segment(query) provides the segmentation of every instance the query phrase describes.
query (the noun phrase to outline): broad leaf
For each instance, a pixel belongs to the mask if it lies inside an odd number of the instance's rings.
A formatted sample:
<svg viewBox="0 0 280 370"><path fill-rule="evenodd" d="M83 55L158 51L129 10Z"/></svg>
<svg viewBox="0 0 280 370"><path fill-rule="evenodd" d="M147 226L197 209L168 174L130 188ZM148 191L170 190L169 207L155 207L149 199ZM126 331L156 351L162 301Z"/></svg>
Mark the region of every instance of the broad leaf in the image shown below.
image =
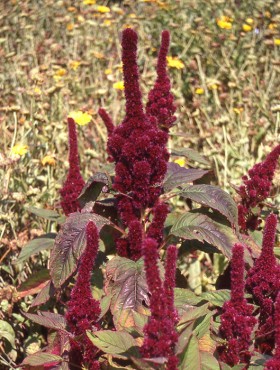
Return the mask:
<svg viewBox="0 0 280 370"><path fill-rule="evenodd" d="M210 353L208 352L202 351L200 352L201 356L201 366L202 370L220 370L220 368L218 360Z"/></svg>
<svg viewBox="0 0 280 370"><path fill-rule="evenodd" d="M29 319L34 322L38 324L52 329L65 331L66 325L65 317L59 314L53 313L46 311L38 311L38 314L24 313L23 314Z"/></svg>
<svg viewBox="0 0 280 370"><path fill-rule="evenodd" d="M192 306L196 305L202 301L202 299L189 289L175 288L174 291L174 302L175 306L178 311L179 317L180 317L191 308L192 308Z"/></svg>
<svg viewBox="0 0 280 370"><path fill-rule="evenodd" d="M227 258L231 258L231 250L232 246L231 242L229 238L220 228L219 224L215 223L212 219L205 215L197 213L187 212L180 217L171 228L170 233L171 234L178 237L189 240L196 239L200 241L205 241L217 247Z"/></svg>
<svg viewBox="0 0 280 370"><path fill-rule="evenodd" d="M202 164L208 166L210 165L210 161L204 156L195 150L190 148L186 148L182 149L172 149L171 154L172 155L179 156L183 156L189 159L189 160L197 162Z"/></svg>
<svg viewBox="0 0 280 370"><path fill-rule="evenodd" d="M177 328L179 332L187 326L188 326L190 322L205 316L205 315L209 313L208 306L208 304L205 304L205 305L197 307L190 307L189 310L184 313L179 322L177 326Z"/></svg>
<svg viewBox="0 0 280 370"><path fill-rule="evenodd" d="M55 292L55 289L51 280L47 282L47 283L41 290L32 302L31 307L33 307L46 303L50 298L54 296Z"/></svg>
<svg viewBox="0 0 280 370"><path fill-rule="evenodd" d="M94 201L98 198L99 194L103 191L107 193L109 185L111 181L107 174L99 172L98 172L89 178L78 198L78 200L82 208L87 202Z"/></svg>
<svg viewBox="0 0 280 370"><path fill-rule="evenodd" d="M199 349L199 344L198 340L195 336L191 336L186 349L182 355L181 356L181 362L179 366L179 370L194 370L194 369L198 370L202 370L201 365L201 357Z"/></svg>
<svg viewBox="0 0 280 370"><path fill-rule="evenodd" d="M230 299L230 290L225 289L221 289L221 290L205 292L201 294L201 297L203 301L204 299L208 301L215 306L220 307L222 307L224 303Z"/></svg>
<svg viewBox="0 0 280 370"><path fill-rule="evenodd" d="M27 206L29 207L25 207L26 210L38 216L51 221L58 221L61 217L61 215L55 211L54 210L42 209L31 206Z"/></svg>
<svg viewBox="0 0 280 370"><path fill-rule="evenodd" d="M198 185L190 185L184 188L179 194L181 197L190 199L204 206L207 206L219 211L222 214L234 225L238 225L238 213L236 204L228 193L216 186L203 184Z"/></svg>
<svg viewBox="0 0 280 370"><path fill-rule="evenodd" d="M92 333L88 331L87 334L92 343L98 348L104 352L113 355L120 355L124 357L129 357L133 356L136 357L140 357L137 349L137 345L135 340L129 333L120 331L103 330Z"/></svg>
<svg viewBox="0 0 280 370"><path fill-rule="evenodd" d="M45 365L54 363L53 365L55 365L55 363L58 363L62 362L63 360L64 359L59 356L54 354L42 352L40 351L41 352L37 352L25 358L21 365L25 365L36 366Z"/></svg>
<svg viewBox="0 0 280 370"><path fill-rule="evenodd" d="M214 312L209 312L204 316L197 319L195 325L193 332L196 336L199 340L200 339L207 333L209 333L210 325L212 316L216 313Z"/></svg>
<svg viewBox="0 0 280 370"><path fill-rule="evenodd" d="M121 257L115 257L107 264L106 273L106 292L111 295L111 311L113 315L115 325L119 328L136 326L135 319L133 313L136 312L147 315L149 313L147 306L149 302L148 293L148 288L146 283L143 263L143 259L138 260L137 262Z"/></svg>
<svg viewBox="0 0 280 370"><path fill-rule="evenodd" d="M21 298L27 296L36 294L40 291L46 286L49 281L50 277L49 274L49 270L45 268L44 268L39 271L34 273L30 276L28 278L25 282L22 283L18 289L19 294L17 295Z"/></svg>
<svg viewBox="0 0 280 370"><path fill-rule="evenodd" d="M77 263L85 248L86 244L86 227L89 221L93 221L99 230L100 231L103 226L111 222L107 219L103 218L102 216L90 213L81 213L77 212L71 214L63 225L57 236L51 255L50 262L50 274L55 287L59 287L73 274L77 267Z"/></svg>
<svg viewBox="0 0 280 370"><path fill-rule="evenodd" d="M3 320L0 320L0 339L4 338L10 343L12 347L15 347L15 334L14 330L11 325L7 322Z"/></svg>
<svg viewBox="0 0 280 370"><path fill-rule="evenodd" d="M49 233L37 238L30 241L26 244L25 244L20 253L15 263L21 263L25 261L31 256L40 252L40 251L50 249L54 245L56 234L52 233Z"/></svg>
<svg viewBox="0 0 280 370"><path fill-rule="evenodd" d="M187 169L177 164L178 163L169 162L168 164L167 171L163 183L163 187L165 192L168 192L173 189L179 186L183 186L184 185L192 182L204 176L209 171L198 169Z"/></svg>

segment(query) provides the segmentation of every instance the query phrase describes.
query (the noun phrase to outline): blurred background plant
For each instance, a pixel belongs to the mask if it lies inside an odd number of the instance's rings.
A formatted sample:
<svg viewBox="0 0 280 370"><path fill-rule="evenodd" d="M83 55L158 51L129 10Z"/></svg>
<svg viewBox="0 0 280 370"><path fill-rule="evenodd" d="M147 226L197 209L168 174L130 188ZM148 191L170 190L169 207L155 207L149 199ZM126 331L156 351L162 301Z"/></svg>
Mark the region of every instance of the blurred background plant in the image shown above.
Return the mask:
<svg viewBox="0 0 280 370"><path fill-rule="evenodd" d="M124 112L123 86L119 36L124 27L133 27L139 35L139 62L144 100L155 80L155 63L161 30L168 29L171 33L171 49L167 60L177 106L178 119L171 133L170 148L194 148L211 160L216 176L216 183L232 193L231 183L240 185L242 175L269 152L279 140L280 106L279 78L280 66L280 2L273 0L248 2L219 0L154 0L126 1L64 0L28 1L10 0L0 3L0 53L2 61L0 66L1 94L0 120L1 124L0 153L1 202L0 207L0 274L0 363L3 368L15 368L26 354L35 352L44 343L46 333L39 327L27 321L20 313L31 305L35 294L41 289L48 278L46 270L51 243L43 250L31 256L23 247L28 241L47 232L51 238L56 229L59 215L58 192L65 178L67 163L67 132L66 117L72 112L80 123L78 128L82 171L86 179L106 163L106 130L97 112L100 105L112 113L113 121L121 122ZM182 270L194 277L188 284L192 288L202 286L201 290L212 286L219 272L223 271L225 264L221 257L212 265L207 253L188 254L182 261ZM42 214L37 208L46 210L47 219L33 216ZM178 156L181 165L189 166L187 160ZM274 182L279 187L279 170ZM274 203L279 206L279 196ZM201 263L203 272L198 267ZM19 254L21 258L15 263Z"/></svg>

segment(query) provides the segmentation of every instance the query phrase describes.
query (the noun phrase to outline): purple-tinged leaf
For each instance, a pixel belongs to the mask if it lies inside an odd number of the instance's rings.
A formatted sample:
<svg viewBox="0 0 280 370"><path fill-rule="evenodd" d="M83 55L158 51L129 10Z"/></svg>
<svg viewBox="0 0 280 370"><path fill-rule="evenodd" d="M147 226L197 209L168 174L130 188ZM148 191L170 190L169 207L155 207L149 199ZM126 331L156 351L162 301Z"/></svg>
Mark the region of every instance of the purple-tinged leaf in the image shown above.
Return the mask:
<svg viewBox="0 0 280 370"><path fill-rule="evenodd" d="M42 365L51 365L51 364L55 365L57 363L61 363L63 360L64 362L63 358L57 355L39 351L41 352L37 352L29 356L24 359L21 365L39 366Z"/></svg>
<svg viewBox="0 0 280 370"><path fill-rule="evenodd" d="M53 297L55 293L55 289L51 280L49 280L45 286L40 291L32 302L31 307L35 307L45 303L51 298Z"/></svg>
<svg viewBox="0 0 280 370"><path fill-rule="evenodd" d="M179 194L181 197L190 199L198 203L211 208L217 210L227 218L233 225L238 226L238 212L236 204L228 193L216 186L202 184L199 185L190 185L184 188Z"/></svg>
<svg viewBox="0 0 280 370"><path fill-rule="evenodd" d="M83 208L85 204L91 201L95 201L103 190L103 192L108 192L109 188L111 184L111 180L106 173L98 172L89 178L89 179L86 183L80 194L78 198L79 203Z"/></svg>
<svg viewBox="0 0 280 370"><path fill-rule="evenodd" d="M113 315L115 326L120 329L127 327L136 327L134 312L137 312L141 314L148 315L149 311L147 307L149 303L148 288L146 283L145 274L142 258L135 262L126 258L120 257L115 257L107 263L106 274L106 279L105 283L106 289L106 293L111 295L111 311Z"/></svg>
<svg viewBox="0 0 280 370"><path fill-rule="evenodd" d="M32 321L36 323L45 327L57 330L66 331L66 322L64 316L46 311L38 311L38 314L25 313L25 312L22 314Z"/></svg>
<svg viewBox="0 0 280 370"><path fill-rule="evenodd" d="M170 234L185 239L189 240L196 239L202 242L205 241L212 245L216 246L227 258L231 258L231 250L232 246L230 238L224 233L217 223L207 216L202 214L188 212L184 214L175 222L170 231Z"/></svg>
<svg viewBox="0 0 280 370"><path fill-rule="evenodd" d="M100 231L105 224L111 224L109 220L99 215L91 213L82 213L76 212L69 216L59 232L55 241L55 243L51 253L50 262L50 274L55 287L58 288L76 271L78 261L84 251L86 244L86 235L85 233L87 224L90 220L94 222L99 231Z"/></svg>
<svg viewBox="0 0 280 370"><path fill-rule="evenodd" d="M176 163L170 162L168 163L167 172L165 178L163 182L163 187L165 192L168 192L173 189L177 187L182 186L181 187L198 179L199 179L209 172L210 171L198 169L189 169L182 167Z"/></svg>
<svg viewBox="0 0 280 370"><path fill-rule="evenodd" d="M210 165L210 161L204 156L195 150L190 148L186 148L182 149L173 149L172 148L171 155L178 156L183 156L187 158L192 161L200 163L204 165L209 166Z"/></svg>
<svg viewBox="0 0 280 370"><path fill-rule="evenodd" d="M30 276L28 277L26 281L21 284L18 289L18 296L21 298L27 296L36 294L44 288L47 284L50 278L48 269L44 268L34 273Z"/></svg>

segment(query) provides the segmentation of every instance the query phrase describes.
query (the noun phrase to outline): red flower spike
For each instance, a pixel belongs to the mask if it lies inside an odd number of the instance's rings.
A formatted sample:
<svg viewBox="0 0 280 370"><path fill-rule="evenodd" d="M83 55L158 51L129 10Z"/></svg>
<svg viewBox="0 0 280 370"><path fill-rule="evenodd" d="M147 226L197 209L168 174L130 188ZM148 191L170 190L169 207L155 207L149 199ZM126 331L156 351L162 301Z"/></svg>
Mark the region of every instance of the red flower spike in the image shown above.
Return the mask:
<svg viewBox="0 0 280 370"><path fill-rule="evenodd" d="M179 321L178 320L178 315L176 310L174 306L174 290L175 286L176 268L177 254L177 250L176 246L172 245L171 245L167 248L167 252L165 266L164 292L166 299L166 304L167 316L171 318L175 322Z"/></svg>
<svg viewBox="0 0 280 370"><path fill-rule="evenodd" d="M129 249L131 253L131 254L130 258L135 261L139 259L141 257L142 253L142 227L141 223L137 220L130 222L129 227L128 239L129 243Z"/></svg>
<svg viewBox="0 0 280 370"><path fill-rule="evenodd" d="M87 245L80 261L76 283L71 293L71 297L68 306L68 310L66 314L66 319L71 332L75 336L82 336L82 337L78 344L73 338L71 346L70 357L74 360L75 356L71 355L71 352L77 354L81 351L83 358L83 362L87 363L90 370L99 370L99 364L96 358L98 350L92 343L86 335L86 331L98 326L97 322L101 311L99 302L92 298L91 287L90 281L92 269L98 252L98 231L94 223L90 221L87 226L86 233L87 241Z"/></svg>
<svg viewBox="0 0 280 370"><path fill-rule="evenodd" d="M162 130L168 131L176 119L174 115L176 108L173 102L174 98L170 91L171 87L170 80L167 73L167 67L166 58L168 53L170 41L170 35L168 31L163 31L161 45L158 57L157 70L157 79L153 88L150 92L148 101L146 109L146 112L149 116L157 118L157 123Z"/></svg>
<svg viewBox="0 0 280 370"><path fill-rule="evenodd" d="M130 28L128 28L123 31L122 44L122 54L123 70L125 91L126 103L126 115L130 117L135 116L139 119L140 118L144 118L144 115L142 103L142 97L139 84L139 77L137 63L137 43L138 37L136 32Z"/></svg>
<svg viewBox="0 0 280 370"><path fill-rule="evenodd" d="M275 353L272 359L268 360L265 364L265 370L279 370L280 368L280 293L278 293L275 304L274 317L275 338Z"/></svg>
<svg viewBox="0 0 280 370"><path fill-rule="evenodd" d="M241 197L241 201L238 207L238 220L240 228L245 232L249 230L256 230L258 227L261 221L258 216L252 212L252 209L256 207L263 208L263 201L269 196L275 171L280 154L280 144L274 148L264 161L257 164L248 172L249 178L246 176L243 177L244 185L241 185L238 192Z"/></svg>
<svg viewBox="0 0 280 370"><path fill-rule="evenodd" d="M72 118L68 118L69 145L69 171L65 182L60 192L62 198L61 203L62 208L66 216L81 209L77 199L81 192L85 184L80 172L78 149L77 139L76 124Z"/></svg>
<svg viewBox="0 0 280 370"><path fill-rule="evenodd" d="M111 118L108 113L107 113L105 109L101 108L98 111L98 113L102 119L107 129L108 135L109 137L112 134L115 128L115 127Z"/></svg>
<svg viewBox="0 0 280 370"><path fill-rule="evenodd" d="M169 210L167 204L163 203L157 203L154 207L152 211L153 215L153 219L147 230L147 237L155 239L159 245L162 241L163 237L163 230L165 221Z"/></svg>
<svg viewBox="0 0 280 370"><path fill-rule="evenodd" d="M280 287L280 267L274 254L274 246L277 222L277 216L271 213L267 218L263 234L262 253L255 262L253 267L249 270L246 282L246 288L253 296L254 301L259 305L260 309L258 328L257 336L261 336L265 339L259 343L259 351L265 353L271 353L274 346L274 334L273 336L274 324L273 318L274 310L274 303Z"/></svg>
<svg viewBox="0 0 280 370"><path fill-rule="evenodd" d="M175 310L173 306L174 288L175 275L165 279L164 286L162 283L160 277L159 269L157 264L159 259L159 254L157 248L157 243L154 239L146 238L143 244L143 251L147 283L150 293L150 303L151 315L148 322L144 328L144 341L140 350L143 357L151 358L156 357L167 357L168 360L167 369L172 370L177 370L177 360L174 353L176 344L178 340L178 335L175 329ZM167 273L175 274L174 261L175 254L174 251L174 247L172 247L166 257L172 260L165 262L168 269ZM171 298L166 297L168 291L170 294ZM167 315L169 311L171 311L171 315Z"/></svg>
<svg viewBox="0 0 280 370"><path fill-rule="evenodd" d="M231 299L223 304L223 312L221 316L221 322L220 331L221 337L227 341L227 344L219 347L218 350L221 360L231 366L233 366L241 362L249 363L251 356L249 349L251 340L251 334L257 320L252 316L253 310L253 306L248 304L244 296L244 250L243 246L239 244L235 244L232 250L232 257L231 264L232 268L231 273Z"/></svg>

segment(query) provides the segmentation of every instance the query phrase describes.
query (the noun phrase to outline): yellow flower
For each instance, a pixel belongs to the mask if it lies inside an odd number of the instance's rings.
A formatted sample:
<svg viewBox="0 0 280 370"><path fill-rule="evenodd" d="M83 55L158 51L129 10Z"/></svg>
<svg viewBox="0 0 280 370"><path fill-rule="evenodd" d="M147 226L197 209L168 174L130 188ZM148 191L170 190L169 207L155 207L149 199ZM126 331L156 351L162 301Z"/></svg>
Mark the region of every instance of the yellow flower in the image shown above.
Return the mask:
<svg viewBox="0 0 280 370"><path fill-rule="evenodd" d="M243 31L246 32L250 32L252 30L252 26L251 26L247 24L243 24L242 27Z"/></svg>
<svg viewBox="0 0 280 370"><path fill-rule="evenodd" d="M83 0L83 4L86 5L95 5L96 1L97 0Z"/></svg>
<svg viewBox="0 0 280 370"><path fill-rule="evenodd" d="M275 23L270 23L268 26L269 29L272 30L277 29L277 24Z"/></svg>
<svg viewBox="0 0 280 370"><path fill-rule="evenodd" d="M22 156L26 154L29 150L29 147L27 145L17 144L11 148L11 153L15 155L19 155Z"/></svg>
<svg viewBox="0 0 280 370"><path fill-rule="evenodd" d="M233 107L233 111L238 115L240 115L244 110L245 109L241 107L239 108L235 107L234 109Z"/></svg>
<svg viewBox="0 0 280 370"><path fill-rule="evenodd" d="M96 10L101 13L106 13L110 12L110 8L106 6L98 6Z"/></svg>
<svg viewBox="0 0 280 370"><path fill-rule="evenodd" d="M41 90L37 85L35 88L34 86L34 95L41 95L42 91Z"/></svg>
<svg viewBox="0 0 280 370"><path fill-rule="evenodd" d="M211 90L217 90L218 89L218 85L214 83L212 84L211 84L207 87Z"/></svg>
<svg viewBox="0 0 280 370"><path fill-rule="evenodd" d="M216 22L219 28L220 27L222 29L228 29L228 30L232 29L232 25L233 19L227 16L221 16L221 17L216 19Z"/></svg>
<svg viewBox="0 0 280 370"><path fill-rule="evenodd" d="M107 69L106 68L104 72L107 76L108 75L112 74L112 69L108 68Z"/></svg>
<svg viewBox="0 0 280 370"><path fill-rule="evenodd" d="M280 38L275 38L274 41L274 45L279 46L280 46Z"/></svg>
<svg viewBox="0 0 280 370"><path fill-rule="evenodd" d="M81 126L86 125L92 120L92 116L88 113L80 111L73 111L67 116L75 121L75 123Z"/></svg>
<svg viewBox="0 0 280 370"><path fill-rule="evenodd" d="M105 19L103 22L104 25L106 26L110 26L112 23L113 22L109 19Z"/></svg>
<svg viewBox="0 0 280 370"><path fill-rule="evenodd" d="M93 51L92 53L95 58L100 59L104 59L105 57L106 56L102 53L97 51Z"/></svg>
<svg viewBox="0 0 280 370"><path fill-rule="evenodd" d="M167 65L172 68L181 69L185 68L184 67L184 65L182 61L177 57L168 56L166 57L167 61Z"/></svg>
<svg viewBox="0 0 280 370"><path fill-rule="evenodd" d="M250 18L246 18L246 23L252 25L254 23L254 19Z"/></svg>
<svg viewBox="0 0 280 370"><path fill-rule="evenodd" d="M74 24L73 23L69 23L66 25L66 29L70 32L74 29Z"/></svg>
<svg viewBox="0 0 280 370"><path fill-rule="evenodd" d="M55 158L49 155L48 155L44 157L43 157L41 161L41 162L43 166L47 165L54 166L56 163L55 159L53 159Z"/></svg>
<svg viewBox="0 0 280 370"><path fill-rule="evenodd" d="M204 89L200 87L195 89L195 93L198 95L203 95L204 93Z"/></svg>
<svg viewBox="0 0 280 370"><path fill-rule="evenodd" d="M183 156L183 158L179 158L175 160L174 159L174 163L176 163L181 166L185 166L186 162L186 160Z"/></svg>
<svg viewBox="0 0 280 370"><path fill-rule="evenodd" d="M122 81L117 81L119 82L115 82L113 85L113 88L119 90L124 90L124 82Z"/></svg>
<svg viewBox="0 0 280 370"><path fill-rule="evenodd" d="M69 66L72 70L76 71L79 67L81 63L81 62L73 60L69 62Z"/></svg>
<svg viewBox="0 0 280 370"><path fill-rule="evenodd" d="M265 11L264 14L266 18L271 18L271 13L269 11Z"/></svg>

